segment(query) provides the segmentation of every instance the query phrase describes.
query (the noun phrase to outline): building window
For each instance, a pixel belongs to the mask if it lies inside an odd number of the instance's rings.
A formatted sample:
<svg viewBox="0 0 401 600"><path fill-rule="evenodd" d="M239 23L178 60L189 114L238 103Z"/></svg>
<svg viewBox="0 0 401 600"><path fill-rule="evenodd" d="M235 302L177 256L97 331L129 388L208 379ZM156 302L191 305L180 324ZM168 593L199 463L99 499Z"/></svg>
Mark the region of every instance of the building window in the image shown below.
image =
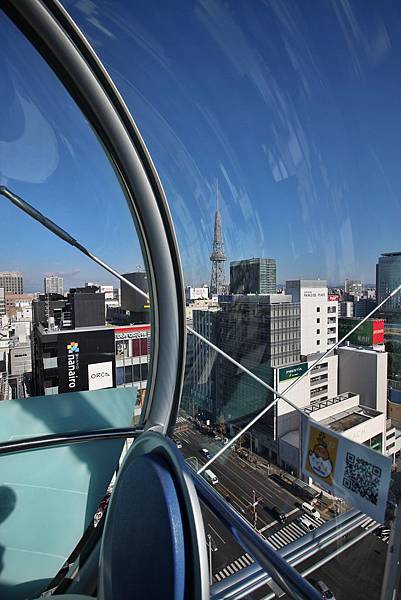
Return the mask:
<svg viewBox="0 0 401 600"><path fill-rule="evenodd" d="M320 345L320 340L317 340L316 344L319 345Z"/></svg>
<svg viewBox="0 0 401 600"><path fill-rule="evenodd" d="M316 334L320 334L320 329L317 329L316 332Z"/></svg>
<svg viewBox="0 0 401 600"><path fill-rule="evenodd" d="M320 307L317 307L316 310L318 312L320 312Z"/></svg>
<svg viewBox="0 0 401 600"><path fill-rule="evenodd" d="M316 321L317 324L321 323L320 322L320 318L317 318Z"/></svg>
<svg viewBox="0 0 401 600"><path fill-rule="evenodd" d="M124 367L117 367L116 372L116 385L119 386L124 384Z"/></svg>

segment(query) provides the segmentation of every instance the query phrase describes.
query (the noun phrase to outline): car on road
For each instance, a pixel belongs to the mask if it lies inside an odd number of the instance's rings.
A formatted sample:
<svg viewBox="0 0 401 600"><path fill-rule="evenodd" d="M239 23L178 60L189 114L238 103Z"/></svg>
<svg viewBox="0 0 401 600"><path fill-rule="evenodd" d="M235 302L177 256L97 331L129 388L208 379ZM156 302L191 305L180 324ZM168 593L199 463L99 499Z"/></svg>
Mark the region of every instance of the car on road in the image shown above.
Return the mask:
<svg viewBox="0 0 401 600"><path fill-rule="evenodd" d="M298 525L307 532L312 531L316 528L315 527L311 521L304 515L299 516L296 520L295 518L295 523Z"/></svg>
<svg viewBox="0 0 401 600"><path fill-rule="evenodd" d="M182 448L182 442L179 440L174 440L175 443L177 448L180 449Z"/></svg>
<svg viewBox="0 0 401 600"><path fill-rule="evenodd" d="M280 523L284 524L287 520L287 518L284 512L280 511L276 506L270 507L267 505L263 507L270 516L272 517Z"/></svg>
<svg viewBox="0 0 401 600"><path fill-rule="evenodd" d="M318 581L313 584L316 589L322 594L322 598L326 600L335 600L335 597L333 593L324 582L320 580L321 581Z"/></svg>
<svg viewBox="0 0 401 600"><path fill-rule="evenodd" d="M215 485L219 483L217 476L209 469L206 469L203 474L203 475L206 480L207 481L213 485Z"/></svg>
<svg viewBox="0 0 401 600"><path fill-rule="evenodd" d="M286 523L287 519L286 514L278 509L275 505L270 511L272 515L278 522L283 524Z"/></svg>
<svg viewBox="0 0 401 600"><path fill-rule="evenodd" d="M320 514L318 510L313 506L310 504L306 502L303 502L301 506L301 508L304 512L313 517L317 519L321 518L320 517Z"/></svg>
<svg viewBox="0 0 401 600"><path fill-rule="evenodd" d="M210 454L208 450L209 449L203 448L202 448L200 452L206 459L210 459Z"/></svg>

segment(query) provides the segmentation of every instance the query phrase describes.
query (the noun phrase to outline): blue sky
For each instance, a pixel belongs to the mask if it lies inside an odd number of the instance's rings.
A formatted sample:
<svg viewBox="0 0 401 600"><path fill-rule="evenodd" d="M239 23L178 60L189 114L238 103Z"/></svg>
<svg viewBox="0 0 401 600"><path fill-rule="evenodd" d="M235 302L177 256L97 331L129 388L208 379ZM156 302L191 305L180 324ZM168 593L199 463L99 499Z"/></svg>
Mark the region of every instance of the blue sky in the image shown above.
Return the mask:
<svg viewBox="0 0 401 600"><path fill-rule="evenodd" d="M186 281L193 284L209 280L216 179L219 183L226 253L231 260L255 256L276 257L279 282L295 277L326 278L334 284L349 276L373 283L376 258L382 252L400 249L401 170L399 166L401 131L401 6L396 2L244 1L117 1L65 0L64 4L87 35L116 82L136 120L161 177L171 209L179 243ZM143 262L125 202L113 172L90 129L51 72L1 16L0 25L7 46L0 60L0 70L9 85L0 88L0 108L7 118L0 121L0 180L49 215L116 268L126 271ZM1 201L2 239L1 269L23 269L28 288L39 287L44 272L64 272L67 285L76 285L90 279L113 281L90 263Z"/></svg>

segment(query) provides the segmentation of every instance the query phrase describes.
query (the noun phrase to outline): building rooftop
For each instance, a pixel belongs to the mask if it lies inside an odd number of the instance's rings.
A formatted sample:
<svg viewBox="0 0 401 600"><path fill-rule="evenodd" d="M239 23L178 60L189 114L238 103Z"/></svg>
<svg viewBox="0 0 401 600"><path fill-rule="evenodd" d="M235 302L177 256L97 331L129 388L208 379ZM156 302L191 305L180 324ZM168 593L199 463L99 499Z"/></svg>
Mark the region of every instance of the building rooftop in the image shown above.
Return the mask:
<svg viewBox="0 0 401 600"><path fill-rule="evenodd" d="M292 296L288 294L281 294L275 293L277 294L233 294L232 296L233 302L252 303L263 304L292 303Z"/></svg>
<svg viewBox="0 0 401 600"><path fill-rule="evenodd" d="M350 398L358 396L359 395L351 392L345 392L332 398L322 400L318 400L303 408L304 412L308 415L316 411L321 410L330 406L341 403L341 402Z"/></svg>
<svg viewBox="0 0 401 600"><path fill-rule="evenodd" d="M236 261L230 261L230 266L236 266L245 264L260 263L265 263L267 264L276 262L276 259L272 258L263 258L251 257L253 258L244 259Z"/></svg>
<svg viewBox="0 0 401 600"><path fill-rule="evenodd" d="M355 352L369 354L373 354L375 355L384 353L382 351L374 349L373 346L367 346L347 345L343 345L339 347L338 346L337 351L341 351ZM384 345L382 344L381 344L382 347ZM381 345L376 345L376 346L380 346Z"/></svg>
<svg viewBox="0 0 401 600"><path fill-rule="evenodd" d="M327 287L327 281L322 279L321 281L320 279L314 280L303 279L299 279L297 280L287 280L286 283L286 287L307 287L314 288Z"/></svg>
<svg viewBox="0 0 401 600"><path fill-rule="evenodd" d="M333 431L342 432L346 431L358 425L382 414L378 411L364 406L359 405L359 406L350 408L338 414L320 421L321 424L326 426L333 430Z"/></svg>
<svg viewBox="0 0 401 600"><path fill-rule="evenodd" d="M392 256L401 256L401 252L390 252L388 253L382 253L381 256L391 257Z"/></svg>
<svg viewBox="0 0 401 600"><path fill-rule="evenodd" d="M53 335L71 333L95 331L115 329L120 329L137 327L139 328L150 327L150 324L143 324L121 325L114 325L110 324L94 326L73 328L65 329L56 329L52 330L47 328L40 324L38 327L39 332L43 335Z"/></svg>

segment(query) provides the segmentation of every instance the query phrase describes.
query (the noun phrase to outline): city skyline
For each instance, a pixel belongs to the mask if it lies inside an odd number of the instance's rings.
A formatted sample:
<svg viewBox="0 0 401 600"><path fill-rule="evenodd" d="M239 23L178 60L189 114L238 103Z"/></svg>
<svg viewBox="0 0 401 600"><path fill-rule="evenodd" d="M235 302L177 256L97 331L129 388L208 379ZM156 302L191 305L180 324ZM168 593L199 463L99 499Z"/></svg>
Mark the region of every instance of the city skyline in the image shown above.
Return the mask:
<svg viewBox="0 0 401 600"><path fill-rule="evenodd" d="M96 6L66 2L106 63L114 65L111 72L135 118L157 168L170 205L187 282L208 281L215 200L215 182L218 178L226 255L232 261L257 255L277 258L279 282L296 277L325 278L334 285L350 277L372 282L378 254L395 250L393 240L397 240L401 182L397 159L401 127L398 99L401 95L400 83L391 74L398 71L401 42L393 30L401 12L401 7L352 6L351 14L368 34L363 47L342 6L291 3L291 14L282 8L241 2L230 8L207 0L181 8L177 20L174 2L163 3L155 20L151 6L118 2L118 11L105 8L105 17L113 22L119 42L107 35L107 22L97 15ZM143 260L127 206L112 168L91 130L50 70L9 24L2 23L5 50L16 65L14 72L5 71L4 79L11 94L0 94L4 134L0 149L2 158L1 181L54 220L122 273ZM101 272L1 199L2 220L10 225L3 232L3 260L8 269L23 269L29 290L38 286L41 271L70 272L69 285L76 285L78 280L102 279ZM120 48L130 45L129 58ZM311 19L318 27L309 28Z"/></svg>

